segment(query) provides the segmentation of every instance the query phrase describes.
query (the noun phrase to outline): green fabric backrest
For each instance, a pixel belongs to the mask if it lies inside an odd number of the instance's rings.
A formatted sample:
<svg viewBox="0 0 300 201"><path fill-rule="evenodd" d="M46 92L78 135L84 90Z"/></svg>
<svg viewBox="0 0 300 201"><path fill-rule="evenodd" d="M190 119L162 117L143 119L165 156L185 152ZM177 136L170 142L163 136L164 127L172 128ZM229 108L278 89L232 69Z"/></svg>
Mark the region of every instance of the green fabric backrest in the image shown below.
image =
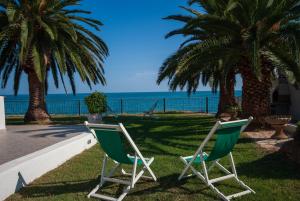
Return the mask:
<svg viewBox="0 0 300 201"><path fill-rule="evenodd" d="M132 160L128 159L127 153L124 147L125 147L124 141L121 137L122 133L119 131L115 129L104 129L96 128L92 128L95 132L97 140L106 154L112 159L120 163L125 164L132 164Z"/></svg>
<svg viewBox="0 0 300 201"><path fill-rule="evenodd" d="M221 158L229 154L233 149L239 138L241 131L242 127L246 125L248 122L248 120L246 120L239 122L227 123L220 126L215 133L217 137L216 140L215 144L209 156L206 160L207 161L213 161Z"/></svg>

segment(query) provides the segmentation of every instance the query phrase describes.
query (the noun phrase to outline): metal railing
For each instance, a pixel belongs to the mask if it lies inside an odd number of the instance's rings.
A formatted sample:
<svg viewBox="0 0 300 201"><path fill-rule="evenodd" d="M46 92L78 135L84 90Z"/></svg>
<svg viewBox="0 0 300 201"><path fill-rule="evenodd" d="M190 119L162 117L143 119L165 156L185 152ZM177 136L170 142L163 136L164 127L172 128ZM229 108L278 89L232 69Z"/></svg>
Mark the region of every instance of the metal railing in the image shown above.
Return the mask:
<svg viewBox="0 0 300 201"><path fill-rule="evenodd" d="M137 98L115 99L108 99L108 104L110 108L114 113L119 114L127 113L132 114L137 114L142 113L149 110L157 102L154 112L167 112L182 111L210 113L215 113L217 112L219 97L217 96L212 96L210 97L186 98L143 98L145 99ZM47 107L49 114L54 115L84 115L88 114L87 106L83 100L47 100ZM6 115L10 116L15 115L23 115L26 113L28 106L28 100L5 100L5 111Z"/></svg>

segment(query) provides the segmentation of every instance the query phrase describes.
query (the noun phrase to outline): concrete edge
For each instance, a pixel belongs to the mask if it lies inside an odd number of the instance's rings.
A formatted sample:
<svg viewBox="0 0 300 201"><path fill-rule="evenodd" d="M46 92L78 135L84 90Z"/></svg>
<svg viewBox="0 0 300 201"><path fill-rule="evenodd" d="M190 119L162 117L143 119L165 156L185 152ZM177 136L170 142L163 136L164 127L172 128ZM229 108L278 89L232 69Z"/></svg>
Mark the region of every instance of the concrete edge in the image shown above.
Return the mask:
<svg viewBox="0 0 300 201"><path fill-rule="evenodd" d="M79 154L85 150L90 148L96 144L96 140L91 133L82 133L82 134L55 144L33 153L27 155L6 163L0 166L0 201L5 199L26 185L50 171L56 168L74 156Z"/></svg>

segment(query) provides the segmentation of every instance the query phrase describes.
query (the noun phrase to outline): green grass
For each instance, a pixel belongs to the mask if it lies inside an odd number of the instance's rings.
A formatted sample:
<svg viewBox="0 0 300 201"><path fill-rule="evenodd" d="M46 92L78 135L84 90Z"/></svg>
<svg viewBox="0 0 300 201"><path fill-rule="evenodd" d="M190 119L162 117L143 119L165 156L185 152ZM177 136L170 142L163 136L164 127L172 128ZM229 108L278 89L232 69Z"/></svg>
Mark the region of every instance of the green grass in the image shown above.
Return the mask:
<svg viewBox="0 0 300 201"><path fill-rule="evenodd" d="M196 178L191 178L187 180L176 181L184 166L179 159L179 155L190 155L194 152L206 135L214 122L213 118L208 116L204 117L192 115L161 115L159 119L153 119L137 117L122 117L118 120L123 122L128 129L144 156L154 156L155 160L151 167L158 178L157 182L141 180L124 200L141 201L139 200L148 201L168 200L172 201L199 200L219 200L215 193L208 188L202 181ZM300 174L299 167L289 161L285 160L285 157L279 153L269 153L259 148L249 139L242 137L235 148L233 153L240 178L247 184L254 189L257 193L244 196L238 200L247 200L251 201L264 200L300 200ZM99 180L99 176L103 154L98 145L73 158L61 166L35 181L31 184L9 198L8 200L46 200L50 201L55 200L91 200L86 197L89 191L96 185ZM233 180L229 180L217 186L227 194L237 192L239 188ZM116 185L107 185L104 190L107 194L115 194L121 191L124 186ZM212 176L219 176L219 172L215 171ZM223 164L228 164L227 160L223 159ZM208 147L211 148L213 142L212 140ZM110 123L115 120L106 120Z"/></svg>
<svg viewBox="0 0 300 201"><path fill-rule="evenodd" d="M60 115L56 116L53 116L51 119L51 124L83 124L81 123L85 121L88 119L84 116L65 116ZM9 125L25 125L23 116L13 116L11 117L7 117L6 120L6 124Z"/></svg>

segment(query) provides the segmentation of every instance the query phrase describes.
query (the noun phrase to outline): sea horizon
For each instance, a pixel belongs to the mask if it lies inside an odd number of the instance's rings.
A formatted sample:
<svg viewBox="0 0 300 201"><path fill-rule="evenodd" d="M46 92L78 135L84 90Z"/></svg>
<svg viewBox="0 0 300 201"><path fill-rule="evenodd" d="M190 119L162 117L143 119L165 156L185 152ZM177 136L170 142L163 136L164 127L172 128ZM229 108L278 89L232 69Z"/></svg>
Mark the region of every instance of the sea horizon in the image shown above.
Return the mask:
<svg viewBox="0 0 300 201"><path fill-rule="evenodd" d="M173 91L175 92L169 91L147 92L101 92L106 95L108 99L117 99L124 98L122 99L154 98L186 98L209 97L219 97L219 90L215 93L209 90L205 90L207 91L197 91L189 95L186 91ZM74 95L75 94L55 93L47 94L46 99L49 100L57 99L78 100L83 100L85 96L87 96L93 92L89 92L91 93L78 93ZM29 94L19 94L15 96L16 95L2 95L0 96L4 96L6 100L24 100L28 99ZM241 96L242 91L240 90L235 90L235 96Z"/></svg>
<svg viewBox="0 0 300 201"><path fill-rule="evenodd" d="M117 113L141 113L148 110L157 102L157 111L162 111L166 110L171 111L189 111L200 112L207 111L214 114L217 110L219 99L219 93L212 93L212 91L198 91L190 95L186 92L182 91L178 92L132 92L110 93L104 93L107 97L107 102L110 108ZM80 93L75 95L57 94L49 94L46 96L47 108L51 114L72 114L72 115L81 113L84 114L88 113L84 98L91 93ZM6 112L12 115L23 114L27 111L29 98L27 94L25 95L17 95L19 96L9 95L5 95L5 104ZM241 96L241 91L237 90L236 89L235 94L237 97Z"/></svg>

